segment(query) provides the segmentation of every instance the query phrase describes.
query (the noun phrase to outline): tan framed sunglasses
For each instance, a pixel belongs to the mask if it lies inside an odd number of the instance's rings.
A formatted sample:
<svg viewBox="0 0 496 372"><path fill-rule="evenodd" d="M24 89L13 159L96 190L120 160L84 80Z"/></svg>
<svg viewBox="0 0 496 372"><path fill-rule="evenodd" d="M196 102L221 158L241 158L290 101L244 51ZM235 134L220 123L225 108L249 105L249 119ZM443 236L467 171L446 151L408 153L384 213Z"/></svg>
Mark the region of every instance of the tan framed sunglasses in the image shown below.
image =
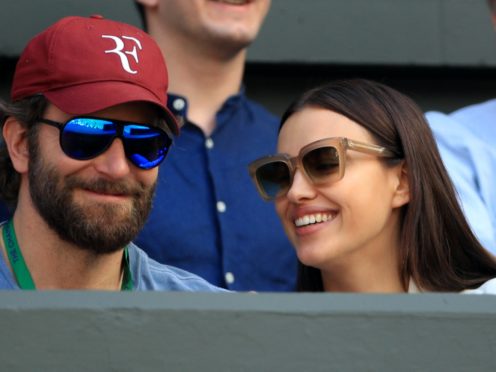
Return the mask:
<svg viewBox="0 0 496 372"><path fill-rule="evenodd" d="M344 176L346 161L346 151L351 150L386 158L398 158L396 154L384 147L352 140L342 137L335 137L319 140L304 146L296 157L291 157L287 154L277 154L260 158L249 164L249 172L263 200L269 201L286 194L291 186L296 169L299 168L310 181L315 185L327 184L339 181Z"/></svg>

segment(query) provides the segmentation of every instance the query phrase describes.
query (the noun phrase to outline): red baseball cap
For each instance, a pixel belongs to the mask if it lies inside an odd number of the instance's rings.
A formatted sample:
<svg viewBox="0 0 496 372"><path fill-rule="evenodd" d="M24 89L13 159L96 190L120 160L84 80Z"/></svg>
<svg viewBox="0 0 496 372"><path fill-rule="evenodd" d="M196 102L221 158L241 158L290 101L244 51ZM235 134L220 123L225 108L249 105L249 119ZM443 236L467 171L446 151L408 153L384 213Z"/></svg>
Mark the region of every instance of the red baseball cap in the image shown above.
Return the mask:
<svg viewBox="0 0 496 372"><path fill-rule="evenodd" d="M136 101L150 102L158 106L164 114L167 124L174 134L178 134L179 128L174 116L167 108L168 72L160 48L150 36L136 27L123 23L105 19L101 16L86 17L67 17L60 20L33 38L23 51L16 66L11 93L11 101L17 101L33 95L42 94L52 103L64 112L73 115L87 114L119 104Z"/></svg>

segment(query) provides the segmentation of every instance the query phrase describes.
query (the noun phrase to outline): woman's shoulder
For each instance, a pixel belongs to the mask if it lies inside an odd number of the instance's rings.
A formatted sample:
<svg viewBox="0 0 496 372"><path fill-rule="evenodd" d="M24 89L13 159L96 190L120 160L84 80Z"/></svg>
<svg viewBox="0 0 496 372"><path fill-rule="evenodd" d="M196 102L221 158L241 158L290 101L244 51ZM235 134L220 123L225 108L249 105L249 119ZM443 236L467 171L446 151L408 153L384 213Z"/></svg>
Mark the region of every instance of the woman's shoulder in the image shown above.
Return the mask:
<svg viewBox="0 0 496 372"><path fill-rule="evenodd" d="M494 278L487 281L479 287L475 289L471 289L465 290L460 293L465 294L495 294L496 296L496 278Z"/></svg>

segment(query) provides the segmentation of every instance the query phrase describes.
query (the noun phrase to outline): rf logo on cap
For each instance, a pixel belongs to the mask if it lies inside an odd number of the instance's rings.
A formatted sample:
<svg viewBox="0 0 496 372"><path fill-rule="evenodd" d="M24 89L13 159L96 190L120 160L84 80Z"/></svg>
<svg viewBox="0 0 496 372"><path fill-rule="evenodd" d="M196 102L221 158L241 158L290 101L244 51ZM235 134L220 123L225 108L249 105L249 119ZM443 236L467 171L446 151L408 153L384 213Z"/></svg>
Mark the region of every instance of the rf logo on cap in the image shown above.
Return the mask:
<svg viewBox="0 0 496 372"><path fill-rule="evenodd" d="M125 71L132 74L136 74L137 72L136 70L132 70L129 63L128 55L133 57L136 63L139 63L136 46L141 50L142 48L141 44L139 40L133 37L128 36L124 36L120 37L111 35L102 35L102 38L108 38L113 40L116 45L115 49L107 50L106 49L105 53L113 53L117 54L120 58L121 64ZM129 40L137 44L133 46L132 50L124 50L125 44L122 39Z"/></svg>

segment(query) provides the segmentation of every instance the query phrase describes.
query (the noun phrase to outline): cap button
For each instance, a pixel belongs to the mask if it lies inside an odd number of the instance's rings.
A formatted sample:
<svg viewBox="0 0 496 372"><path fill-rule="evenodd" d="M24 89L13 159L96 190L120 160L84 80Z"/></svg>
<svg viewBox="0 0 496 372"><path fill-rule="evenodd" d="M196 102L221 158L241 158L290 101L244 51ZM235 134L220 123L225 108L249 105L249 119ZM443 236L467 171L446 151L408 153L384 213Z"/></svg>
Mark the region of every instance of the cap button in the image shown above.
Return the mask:
<svg viewBox="0 0 496 372"><path fill-rule="evenodd" d="M90 18L97 19L104 19L104 17L102 15L98 14L93 14L95 15L91 15Z"/></svg>

